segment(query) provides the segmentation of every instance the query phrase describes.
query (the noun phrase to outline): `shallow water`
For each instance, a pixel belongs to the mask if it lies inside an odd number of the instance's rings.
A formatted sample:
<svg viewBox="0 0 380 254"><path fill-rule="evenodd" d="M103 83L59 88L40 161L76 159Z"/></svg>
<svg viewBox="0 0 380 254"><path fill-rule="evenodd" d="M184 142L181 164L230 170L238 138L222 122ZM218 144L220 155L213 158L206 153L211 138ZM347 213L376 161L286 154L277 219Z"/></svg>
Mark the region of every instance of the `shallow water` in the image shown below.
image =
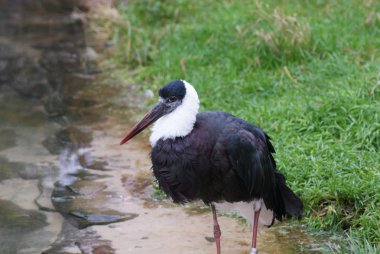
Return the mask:
<svg viewBox="0 0 380 254"><path fill-rule="evenodd" d="M149 152L147 137L143 135L133 140L127 145L120 147L118 143L130 124L129 114L120 113L120 107L131 113L139 110L131 105L146 100L143 96L137 99L132 86L122 89L116 84L104 84L104 75L96 63L98 45L88 43L86 17L72 4L76 1L2 1L0 3L0 253L151 253L215 253L214 243L209 239L212 235L212 221L210 212L200 204L189 204L184 207L173 205L170 201L154 200L152 194ZM327 239L306 234L304 228L282 224L260 233L258 246L262 253L321 253L320 247L326 245ZM220 216L223 253L247 253L250 244L251 232L247 226L231 216Z"/></svg>

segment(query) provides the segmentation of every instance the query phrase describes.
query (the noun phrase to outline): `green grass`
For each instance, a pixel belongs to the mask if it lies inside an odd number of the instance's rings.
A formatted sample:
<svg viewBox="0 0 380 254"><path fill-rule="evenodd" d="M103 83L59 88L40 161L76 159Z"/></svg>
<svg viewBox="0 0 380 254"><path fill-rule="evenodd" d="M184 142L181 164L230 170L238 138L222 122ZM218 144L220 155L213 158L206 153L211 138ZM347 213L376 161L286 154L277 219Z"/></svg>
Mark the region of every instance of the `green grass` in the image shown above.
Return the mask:
<svg viewBox="0 0 380 254"><path fill-rule="evenodd" d="M135 83L142 84L142 89L156 89L172 80L184 78L194 85L200 95L202 110L223 110L250 121L265 130L272 138L277 151L276 159L280 170L285 173L290 185L301 197L305 204L305 216L302 222L312 229L338 233L348 236L348 249L357 253L375 253L380 251L380 41L380 2L354 0L244 1L138 0L117 6L123 18L114 26L112 41L117 45L111 60L124 69L120 75Z"/></svg>

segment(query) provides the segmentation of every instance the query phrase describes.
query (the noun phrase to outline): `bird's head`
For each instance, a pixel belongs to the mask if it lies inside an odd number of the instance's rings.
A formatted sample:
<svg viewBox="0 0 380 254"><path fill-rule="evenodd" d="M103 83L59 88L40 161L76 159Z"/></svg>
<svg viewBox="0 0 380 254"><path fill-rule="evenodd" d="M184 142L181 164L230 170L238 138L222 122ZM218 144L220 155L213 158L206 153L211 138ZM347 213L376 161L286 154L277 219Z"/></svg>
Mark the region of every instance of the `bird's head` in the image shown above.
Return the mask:
<svg viewBox="0 0 380 254"><path fill-rule="evenodd" d="M120 143L122 145L142 131L153 123L157 121L153 129L151 140L152 146L160 138L173 138L179 136L186 136L191 130L195 122L195 117L198 111L199 105L198 95L192 85L183 80L177 80L169 83L159 89L159 99L157 104L151 110L147 112L139 122L135 124L126 136Z"/></svg>

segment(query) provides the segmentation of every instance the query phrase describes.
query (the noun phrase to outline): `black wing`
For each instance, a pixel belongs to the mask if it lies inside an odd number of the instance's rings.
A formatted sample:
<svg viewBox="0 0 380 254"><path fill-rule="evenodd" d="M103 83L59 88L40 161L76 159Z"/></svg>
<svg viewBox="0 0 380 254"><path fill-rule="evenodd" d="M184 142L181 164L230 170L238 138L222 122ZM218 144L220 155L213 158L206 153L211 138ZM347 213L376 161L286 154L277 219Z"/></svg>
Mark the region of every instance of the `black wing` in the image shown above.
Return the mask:
<svg viewBox="0 0 380 254"><path fill-rule="evenodd" d="M293 216L298 218L302 216L303 208L302 202L286 184L285 178L276 168L275 162L272 155L274 151L273 147L267 135L255 126L250 126L249 131L245 129L241 129L237 132L228 138L228 151L231 162L235 171L245 184L252 198L262 198L267 208L273 210L276 218L280 220L286 215Z"/></svg>
<svg viewBox="0 0 380 254"><path fill-rule="evenodd" d="M276 207L280 200L277 200L276 190L275 173L276 169L274 163L271 153L270 148L267 143L270 140L263 140L264 134L259 136L255 135L251 132L241 128L238 132L228 137L228 154L233 168L237 174L243 181L249 193L252 198L263 198L264 202L268 209L281 211Z"/></svg>

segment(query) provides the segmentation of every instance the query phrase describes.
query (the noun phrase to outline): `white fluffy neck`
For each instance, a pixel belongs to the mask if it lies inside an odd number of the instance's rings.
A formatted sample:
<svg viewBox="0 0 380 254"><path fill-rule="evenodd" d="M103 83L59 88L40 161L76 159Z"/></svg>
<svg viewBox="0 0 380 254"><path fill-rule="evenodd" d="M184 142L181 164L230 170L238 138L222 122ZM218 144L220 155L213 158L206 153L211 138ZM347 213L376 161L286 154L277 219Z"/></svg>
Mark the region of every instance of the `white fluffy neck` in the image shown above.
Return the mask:
<svg viewBox="0 0 380 254"><path fill-rule="evenodd" d="M152 128L152 132L150 137L150 141L152 148L159 139L173 139L177 137L183 137L189 134L192 130L195 122L199 107L199 101L197 93L192 85L187 82L183 80L182 81L185 85L186 93L181 105L172 112L162 117L155 122Z"/></svg>

